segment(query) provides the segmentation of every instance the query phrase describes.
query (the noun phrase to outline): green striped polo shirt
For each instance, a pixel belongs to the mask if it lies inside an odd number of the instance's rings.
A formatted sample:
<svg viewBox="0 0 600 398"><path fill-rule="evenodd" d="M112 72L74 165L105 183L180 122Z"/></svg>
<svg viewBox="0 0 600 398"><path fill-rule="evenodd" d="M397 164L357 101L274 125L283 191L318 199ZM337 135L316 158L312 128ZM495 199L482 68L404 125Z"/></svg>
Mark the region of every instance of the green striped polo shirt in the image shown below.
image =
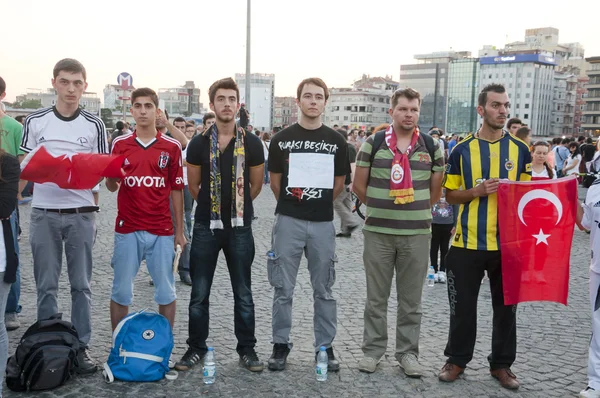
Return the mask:
<svg viewBox="0 0 600 398"><path fill-rule="evenodd" d="M380 233L395 235L406 235L429 234L432 220L430 197L430 181L432 172L444 172L444 156L439 144L435 141L435 158L432 165L431 159L423 138L420 136L409 159L413 184L415 201L407 204L394 204L394 197L389 195L390 188L391 168L393 160L393 155L384 140L379 149L373 158L373 164L370 163L374 135L371 135L362 146L357 156L356 167L370 168L370 177L367 189L367 208L365 225L364 230Z"/></svg>

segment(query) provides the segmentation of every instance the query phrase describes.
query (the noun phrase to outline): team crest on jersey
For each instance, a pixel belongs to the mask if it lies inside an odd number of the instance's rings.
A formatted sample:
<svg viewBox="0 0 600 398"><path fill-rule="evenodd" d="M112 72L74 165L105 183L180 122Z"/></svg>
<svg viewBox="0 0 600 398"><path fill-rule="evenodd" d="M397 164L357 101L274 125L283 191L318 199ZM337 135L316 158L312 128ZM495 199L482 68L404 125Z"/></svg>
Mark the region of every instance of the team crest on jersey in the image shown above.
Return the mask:
<svg viewBox="0 0 600 398"><path fill-rule="evenodd" d="M514 162L510 160L507 160L505 164L505 169L508 171L512 171L514 168Z"/></svg>
<svg viewBox="0 0 600 398"><path fill-rule="evenodd" d="M158 162L158 166L162 169L166 168L168 166L169 160L169 154L166 152L161 152L161 154L159 157Z"/></svg>

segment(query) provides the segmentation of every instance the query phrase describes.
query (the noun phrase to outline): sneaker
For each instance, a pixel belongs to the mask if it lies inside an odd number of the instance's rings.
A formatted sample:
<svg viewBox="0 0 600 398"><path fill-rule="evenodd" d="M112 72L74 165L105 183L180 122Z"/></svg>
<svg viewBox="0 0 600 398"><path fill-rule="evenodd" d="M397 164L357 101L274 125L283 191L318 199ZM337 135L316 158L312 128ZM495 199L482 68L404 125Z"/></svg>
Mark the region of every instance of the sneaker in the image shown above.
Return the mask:
<svg viewBox="0 0 600 398"><path fill-rule="evenodd" d="M326 349L326 350L328 357L328 371L336 372L339 371L340 367L339 362L335 357L332 346ZM315 355L315 361L317 361L318 351Z"/></svg>
<svg viewBox="0 0 600 398"><path fill-rule="evenodd" d="M85 348L81 348L78 353L75 362L75 371L79 374L91 374L97 371L97 366L95 362L92 358L90 354L89 349Z"/></svg>
<svg viewBox="0 0 600 398"><path fill-rule="evenodd" d="M175 369L181 371L185 371L189 370L199 363L203 361L205 353L200 351L195 350L191 348L189 348L183 356L182 359L175 364Z"/></svg>
<svg viewBox="0 0 600 398"><path fill-rule="evenodd" d="M447 282L446 273L443 271L441 271L437 274L439 274L439 283L441 283L445 284Z"/></svg>
<svg viewBox="0 0 600 398"><path fill-rule="evenodd" d="M375 358L373 358L365 356L359 363L359 371L367 373L375 373L378 362Z"/></svg>
<svg viewBox="0 0 600 398"><path fill-rule="evenodd" d="M583 390L579 393L578 397L581 398L600 398L600 391L598 391L588 386Z"/></svg>
<svg viewBox="0 0 600 398"><path fill-rule="evenodd" d="M436 272L434 275L434 283L440 283L440 277L439 272Z"/></svg>
<svg viewBox="0 0 600 398"><path fill-rule="evenodd" d="M17 313L9 313L5 314L5 327L7 331L17 330L20 326L20 321L19 321Z"/></svg>
<svg viewBox="0 0 600 398"><path fill-rule="evenodd" d="M273 352L268 362L268 368L275 371L284 370L285 368L287 356L289 355L290 349L287 344L276 343L273 348Z"/></svg>
<svg viewBox="0 0 600 398"><path fill-rule="evenodd" d="M244 367L250 371L255 372L260 372L264 370L264 365L262 361L260 361L254 349L255 348L247 348L245 351L239 354L240 362Z"/></svg>
<svg viewBox="0 0 600 398"><path fill-rule="evenodd" d="M405 354L401 356L399 363L401 368L403 368L405 375L409 377L418 378L422 377L423 370L421 366L418 361L417 356L413 354Z"/></svg>

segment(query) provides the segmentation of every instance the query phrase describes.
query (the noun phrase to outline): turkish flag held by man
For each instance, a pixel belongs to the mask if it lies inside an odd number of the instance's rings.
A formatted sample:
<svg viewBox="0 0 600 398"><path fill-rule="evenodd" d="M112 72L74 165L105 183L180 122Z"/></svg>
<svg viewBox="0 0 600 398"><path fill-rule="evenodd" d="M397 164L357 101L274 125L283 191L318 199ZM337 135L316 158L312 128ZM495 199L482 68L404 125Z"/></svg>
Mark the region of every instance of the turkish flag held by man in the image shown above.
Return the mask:
<svg viewBox="0 0 600 398"><path fill-rule="evenodd" d="M578 197L577 188L577 181L575 177L561 179L525 182L500 181L498 192L498 211L504 297L505 306L528 301L552 301L567 305L569 277L569 264Z"/></svg>
<svg viewBox="0 0 600 398"><path fill-rule="evenodd" d="M114 178L121 178L124 156L119 156L99 154L84 154L78 153L71 156L64 155L56 157L51 155L43 146L39 146L27 155L21 164L21 179L38 183L54 183L61 188L68 189L92 189L103 177Z"/></svg>

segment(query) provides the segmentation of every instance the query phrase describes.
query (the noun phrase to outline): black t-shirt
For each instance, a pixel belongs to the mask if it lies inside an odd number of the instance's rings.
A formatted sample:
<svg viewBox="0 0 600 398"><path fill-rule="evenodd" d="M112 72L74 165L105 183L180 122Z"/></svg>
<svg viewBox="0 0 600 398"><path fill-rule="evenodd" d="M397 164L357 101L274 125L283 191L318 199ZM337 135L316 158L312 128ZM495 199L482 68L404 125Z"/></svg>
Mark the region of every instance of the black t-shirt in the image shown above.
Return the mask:
<svg viewBox="0 0 600 398"><path fill-rule="evenodd" d="M272 139L269 151L268 171L282 174L281 187L276 213L304 220L321 222L333 220L333 189L327 188L325 182L333 187L334 176L345 176L348 172L348 157L347 142L341 134L325 125L313 130L306 130L297 123L277 133ZM315 186L288 186L290 163L304 174L312 172L315 163L311 163L312 154L328 155L319 157L322 164L328 164L330 176L319 175L319 171L315 169ZM294 155L290 161L290 154Z"/></svg>
<svg viewBox="0 0 600 398"><path fill-rule="evenodd" d="M201 166L201 183L195 215L195 221L210 223L210 209L211 205L210 192L210 136L205 133L196 136L188 143L186 160L191 167L196 166ZM246 133L245 138L244 199L244 226L251 225L253 214L253 206L250 194L250 168L264 164L264 153L260 139L253 134ZM220 154L221 188L221 219L225 227L231 227L232 183L232 174L233 154L236 140L234 136L224 152Z"/></svg>

